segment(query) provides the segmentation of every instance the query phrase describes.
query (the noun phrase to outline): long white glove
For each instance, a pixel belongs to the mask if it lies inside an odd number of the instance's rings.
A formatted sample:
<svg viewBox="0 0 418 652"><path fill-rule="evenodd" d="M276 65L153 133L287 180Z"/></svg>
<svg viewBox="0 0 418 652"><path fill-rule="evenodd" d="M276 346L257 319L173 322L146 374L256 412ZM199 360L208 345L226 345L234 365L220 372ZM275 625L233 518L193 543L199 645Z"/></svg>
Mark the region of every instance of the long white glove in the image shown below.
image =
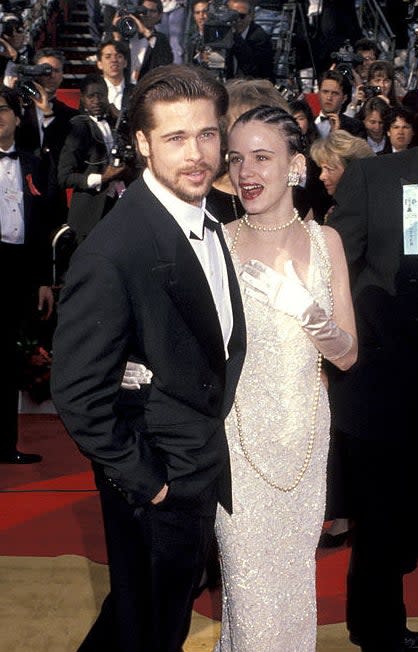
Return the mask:
<svg viewBox="0 0 418 652"><path fill-rule="evenodd" d="M150 384L153 373L142 364L131 361L128 361L126 367L124 375L122 380L121 387L127 390L139 390L142 384Z"/></svg>
<svg viewBox="0 0 418 652"><path fill-rule="evenodd" d="M287 261L284 266L284 275L279 273L257 260L251 260L243 266L242 277L250 294L260 301L297 319L303 329L314 341L316 346L327 360L337 360L349 352L353 343L353 339L351 335L337 326L335 322L327 316L325 311L314 299L295 272L292 260Z"/></svg>

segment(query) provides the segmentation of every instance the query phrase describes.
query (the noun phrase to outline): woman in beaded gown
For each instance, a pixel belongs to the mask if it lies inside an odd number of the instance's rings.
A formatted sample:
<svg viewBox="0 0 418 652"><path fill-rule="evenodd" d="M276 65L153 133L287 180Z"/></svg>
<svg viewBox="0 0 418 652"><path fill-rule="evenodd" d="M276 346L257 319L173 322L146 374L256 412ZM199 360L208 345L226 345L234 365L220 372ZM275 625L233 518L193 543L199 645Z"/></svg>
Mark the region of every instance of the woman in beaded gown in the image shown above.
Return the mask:
<svg viewBox="0 0 418 652"><path fill-rule="evenodd" d="M343 248L337 232L311 221L304 225L293 208L292 189L304 172L304 159L299 128L291 116L280 109L260 107L243 114L236 122L229 137L229 162L231 179L247 212L243 218L227 225L227 236L240 281L247 324L247 354L233 409L227 420L227 432L231 457L233 497L233 515L219 506L216 525L223 581L223 608L221 637L215 652L314 652L316 642L315 554L324 516L329 424L327 392L321 374L321 357L325 357L342 369L348 369L356 360L357 348L354 320Z"/></svg>

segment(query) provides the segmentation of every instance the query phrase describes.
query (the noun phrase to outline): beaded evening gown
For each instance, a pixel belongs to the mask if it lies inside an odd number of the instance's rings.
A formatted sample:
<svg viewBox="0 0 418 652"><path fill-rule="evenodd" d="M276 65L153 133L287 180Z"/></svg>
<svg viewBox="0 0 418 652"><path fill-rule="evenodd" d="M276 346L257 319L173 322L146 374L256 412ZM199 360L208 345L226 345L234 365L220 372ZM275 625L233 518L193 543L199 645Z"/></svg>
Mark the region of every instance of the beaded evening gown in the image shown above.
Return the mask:
<svg viewBox="0 0 418 652"><path fill-rule="evenodd" d="M218 510L216 530L220 553L223 582L223 605L221 638L215 652L314 652L316 643L315 553L322 526L325 505L326 467L329 436L329 410L326 390L319 378L317 351L295 319L262 303L251 295L240 279L247 325L247 355L237 391L236 402L226 423L231 457L234 514L230 516L221 506ZM329 314L332 301L328 285L329 263L325 241L318 223L311 221L306 226L311 238L311 253L307 286L314 298ZM235 260L238 275L242 266Z"/></svg>

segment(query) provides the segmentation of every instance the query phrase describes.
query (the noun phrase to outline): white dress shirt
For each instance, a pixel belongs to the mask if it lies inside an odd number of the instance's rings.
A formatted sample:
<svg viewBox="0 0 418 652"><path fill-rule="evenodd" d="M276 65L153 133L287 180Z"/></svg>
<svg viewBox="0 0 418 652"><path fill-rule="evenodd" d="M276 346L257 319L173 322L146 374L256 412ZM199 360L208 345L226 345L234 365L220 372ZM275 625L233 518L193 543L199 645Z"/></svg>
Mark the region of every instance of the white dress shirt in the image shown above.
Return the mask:
<svg viewBox="0 0 418 652"><path fill-rule="evenodd" d="M326 115L321 111L320 113L315 120L315 123L317 127L319 133L322 138L324 138L328 136L331 130L331 127L330 122ZM321 117L326 119L321 120Z"/></svg>
<svg viewBox="0 0 418 652"><path fill-rule="evenodd" d="M210 288L217 312L222 333L226 358L228 358L228 345L232 331L233 323L233 317L227 270L223 251L219 238L215 232L204 227L204 221L205 215L210 219L217 221L206 209L206 198L203 199L201 206L195 206L180 199L158 181L148 168L143 173L144 181L150 190L173 217L182 230L193 249L203 269ZM189 238L191 231L197 238Z"/></svg>
<svg viewBox="0 0 418 652"><path fill-rule="evenodd" d="M89 117L97 126L101 132L105 143L108 155L109 155L111 150L113 146L113 137L109 123L105 120L98 120L95 116L89 115ZM96 173L90 173L87 178L87 185L89 188L93 188L99 191L101 190L102 178L102 174Z"/></svg>
<svg viewBox="0 0 418 652"><path fill-rule="evenodd" d="M130 81L135 84L138 82L138 73L140 73L148 46L154 49L156 41L156 36L152 36L148 39L144 37L135 37L131 39L129 43L131 59L131 77Z"/></svg>
<svg viewBox="0 0 418 652"><path fill-rule="evenodd" d="M108 99L109 103L113 104L118 110L121 110L123 93L125 88L125 82L123 79L119 85L115 85L104 77L108 90Z"/></svg>
<svg viewBox="0 0 418 652"><path fill-rule="evenodd" d="M20 163L18 159L14 159L6 157L0 159L0 225L1 241L5 243L14 244L24 244L25 231L24 218L23 195L23 182ZM9 149L0 151L10 152L15 150L14 143Z"/></svg>

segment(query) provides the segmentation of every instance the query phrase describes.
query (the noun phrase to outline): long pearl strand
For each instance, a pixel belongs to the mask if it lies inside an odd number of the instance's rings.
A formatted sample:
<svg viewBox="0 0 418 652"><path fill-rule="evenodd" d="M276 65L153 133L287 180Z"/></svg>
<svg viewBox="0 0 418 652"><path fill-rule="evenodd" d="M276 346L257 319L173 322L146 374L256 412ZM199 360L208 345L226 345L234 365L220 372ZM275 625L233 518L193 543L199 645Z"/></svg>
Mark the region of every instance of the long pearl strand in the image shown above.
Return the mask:
<svg viewBox="0 0 418 652"><path fill-rule="evenodd" d="M313 404L308 442L303 462L294 479L291 483L285 486L268 477L260 467L252 459L247 447L244 436L241 410L236 396L234 402L234 407L239 443L245 458L251 467L258 476L271 487L282 492L287 493L291 492L299 485L309 466L312 457L317 428L316 424L319 404L321 384L322 360L322 354L318 351L317 355L316 372L313 394ZM291 221L297 220L305 230L317 249L323 264L323 268L326 272L327 283L327 287L330 298L331 314L332 315L334 305L331 281L331 268L329 260L322 250L316 239L302 220L295 209L296 213L296 219ZM235 251L240 230L243 223L245 223L245 215L239 222L231 249L231 254ZM256 226L252 224L252 227L258 230Z"/></svg>

